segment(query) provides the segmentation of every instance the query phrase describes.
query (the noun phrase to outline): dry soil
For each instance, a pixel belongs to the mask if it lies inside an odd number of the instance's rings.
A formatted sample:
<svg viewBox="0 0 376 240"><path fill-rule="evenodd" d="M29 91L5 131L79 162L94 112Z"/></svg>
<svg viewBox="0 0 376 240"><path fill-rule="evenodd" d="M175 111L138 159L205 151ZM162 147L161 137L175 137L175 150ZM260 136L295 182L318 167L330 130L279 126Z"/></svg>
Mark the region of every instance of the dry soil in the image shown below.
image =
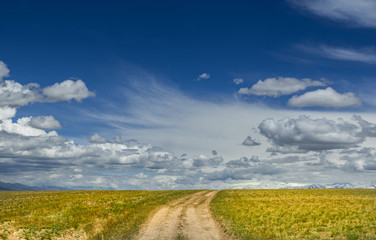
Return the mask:
<svg viewBox="0 0 376 240"><path fill-rule="evenodd" d="M143 226L139 234L134 238L138 240L163 239L188 239L211 240L230 239L230 237L225 235L212 217L210 210L210 202L217 192L218 191L202 191L176 200L162 207L150 217L148 222Z"/></svg>

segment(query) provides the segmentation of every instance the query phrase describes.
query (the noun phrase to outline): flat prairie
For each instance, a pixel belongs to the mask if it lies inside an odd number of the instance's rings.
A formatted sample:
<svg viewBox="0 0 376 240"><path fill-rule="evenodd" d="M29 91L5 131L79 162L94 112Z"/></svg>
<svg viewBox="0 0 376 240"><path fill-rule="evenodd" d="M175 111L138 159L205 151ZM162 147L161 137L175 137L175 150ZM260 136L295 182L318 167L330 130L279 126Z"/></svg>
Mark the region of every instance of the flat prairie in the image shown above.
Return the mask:
<svg viewBox="0 0 376 240"><path fill-rule="evenodd" d="M288 190L225 190L218 193L211 203L211 209L216 219L221 225L225 232L232 234L237 239L347 239L351 240L362 239L376 239L376 190L372 189L310 189Z"/></svg>
<svg viewBox="0 0 376 240"><path fill-rule="evenodd" d="M59 240L68 239L135 239L139 240L158 239L214 239L282 239L345 239L349 240L376 239L376 190L366 189L309 189L304 190L223 190L219 191L205 190L171 191L73 191L51 192L0 192L0 239L55 239Z"/></svg>

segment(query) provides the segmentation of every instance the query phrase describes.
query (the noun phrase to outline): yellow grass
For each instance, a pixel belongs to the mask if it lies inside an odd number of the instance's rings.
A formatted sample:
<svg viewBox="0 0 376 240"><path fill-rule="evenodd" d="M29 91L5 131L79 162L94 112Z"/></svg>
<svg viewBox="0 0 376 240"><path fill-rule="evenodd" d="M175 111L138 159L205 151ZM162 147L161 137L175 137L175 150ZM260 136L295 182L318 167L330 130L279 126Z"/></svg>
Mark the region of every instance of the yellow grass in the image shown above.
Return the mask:
<svg viewBox="0 0 376 240"><path fill-rule="evenodd" d="M16 238L29 239L87 239L128 239L138 231L139 227L147 218L151 211L159 206L172 200L194 192L195 191L67 191L65 192L0 192L0 239Z"/></svg>
<svg viewBox="0 0 376 240"><path fill-rule="evenodd" d="M220 191L211 203L211 209L215 217L227 232L233 235L238 239L359 239L376 239L376 190L366 189L327 189L307 190L230 190Z"/></svg>

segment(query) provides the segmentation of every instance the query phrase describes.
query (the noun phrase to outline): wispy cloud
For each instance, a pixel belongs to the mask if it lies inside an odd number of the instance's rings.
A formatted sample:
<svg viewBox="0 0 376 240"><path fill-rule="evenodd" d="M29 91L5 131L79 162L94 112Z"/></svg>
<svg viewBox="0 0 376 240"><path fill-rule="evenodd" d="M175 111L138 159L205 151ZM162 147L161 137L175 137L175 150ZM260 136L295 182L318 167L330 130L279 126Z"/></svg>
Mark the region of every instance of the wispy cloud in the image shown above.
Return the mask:
<svg viewBox="0 0 376 240"><path fill-rule="evenodd" d="M119 103L108 103L106 109L101 109L96 112L87 112L88 116L111 126L113 131L117 131L114 135L124 134L132 138L171 150L177 154L187 153L194 155L220 149L220 154L227 158L237 157L249 151L240 144L244 135L244 129L248 129L250 125L255 125L271 112L265 106L261 106L239 102L235 99L231 99L226 102L212 102L191 98L179 90L170 86L159 83L152 77L146 77L141 81L128 84L122 91L124 99ZM258 116L254 116L253 112L259 112ZM119 104L125 107L119 108ZM274 114L280 114L273 110Z"/></svg>
<svg viewBox="0 0 376 240"><path fill-rule="evenodd" d="M322 51L317 52L325 57L333 59L341 60L346 61L354 61L366 63L371 64L376 64L376 52L372 49L359 50L353 49L340 48L336 47L335 47L324 46L317 49Z"/></svg>
<svg viewBox="0 0 376 240"><path fill-rule="evenodd" d="M373 0L307 0L287 0L292 4L310 12L321 17L327 18L336 21L345 23L351 25L351 26L362 27L376 28L376 2Z"/></svg>
<svg viewBox="0 0 376 240"><path fill-rule="evenodd" d="M303 51L311 54L320 56L328 59L332 59L346 61L360 62L370 64L376 64L376 51L372 48L364 48L358 49L350 48L336 47L324 45L317 46L301 45L296 45L297 48Z"/></svg>

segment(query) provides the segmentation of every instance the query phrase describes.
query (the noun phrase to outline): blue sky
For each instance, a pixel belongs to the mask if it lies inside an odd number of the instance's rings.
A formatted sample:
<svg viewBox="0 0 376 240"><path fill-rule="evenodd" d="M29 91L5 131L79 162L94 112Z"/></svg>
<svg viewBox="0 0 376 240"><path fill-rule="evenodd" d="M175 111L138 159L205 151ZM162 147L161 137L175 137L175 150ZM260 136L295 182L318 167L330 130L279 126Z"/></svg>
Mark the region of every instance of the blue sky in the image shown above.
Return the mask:
<svg viewBox="0 0 376 240"><path fill-rule="evenodd" d="M0 181L25 183L37 185L46 184L77 188L84 187L125 189L220 188L257 187L267 183L271 186L300 185L316 183L350 182L357 186L366 186L375 179L376 164L375 137L376 122L374 90L376 86L376 14L376 4L372 1L329 0L301 1L294 0L236 1L231 3L222 1L121 1L66 1L58 3L49 1L20 1L0 2L0 8L5 10L0 17L0 29L3 36L0 40L1 117L0 156Z"/></svg>

